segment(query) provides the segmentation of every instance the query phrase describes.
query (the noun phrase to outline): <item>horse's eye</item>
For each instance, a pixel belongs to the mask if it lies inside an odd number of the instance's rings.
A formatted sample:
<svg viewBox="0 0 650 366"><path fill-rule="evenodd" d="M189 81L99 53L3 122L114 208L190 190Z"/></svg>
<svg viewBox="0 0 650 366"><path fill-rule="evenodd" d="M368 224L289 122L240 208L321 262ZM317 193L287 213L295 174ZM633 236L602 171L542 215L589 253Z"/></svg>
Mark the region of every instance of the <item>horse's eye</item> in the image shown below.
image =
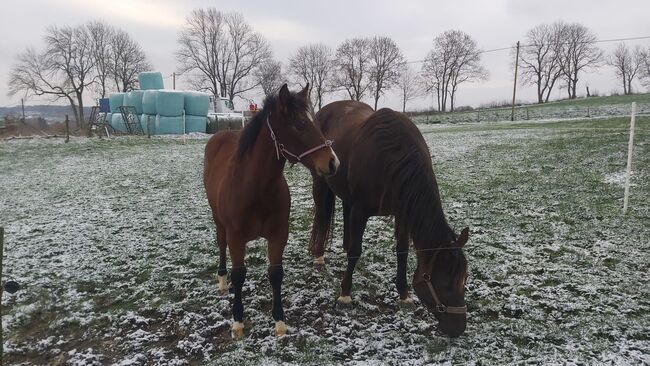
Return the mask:
<svg viewBox="0 0 650 366"><path fill-rule="evenodd" d="M302 120L300 120L295 123L295 125L296 129L300 131L304 131L306 127L306 122Z"/></svg>

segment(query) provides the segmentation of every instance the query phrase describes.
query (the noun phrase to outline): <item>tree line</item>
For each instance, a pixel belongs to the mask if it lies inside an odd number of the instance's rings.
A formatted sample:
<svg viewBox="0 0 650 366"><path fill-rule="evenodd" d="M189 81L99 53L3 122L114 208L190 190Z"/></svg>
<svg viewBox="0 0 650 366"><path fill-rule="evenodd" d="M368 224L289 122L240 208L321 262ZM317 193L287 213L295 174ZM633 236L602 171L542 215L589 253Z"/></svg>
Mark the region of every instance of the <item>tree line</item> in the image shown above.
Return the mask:
<svg viewBox="0 0 650 366"><path fill-rule="evenodd" d="M471 36L459 30L448 30L433 38L432 46L418 70L407 60L394 40L387 36L359 37L346 40L333 49L322 43L311 43L298 48L285 64L275 60L269 42L248 24L242 14L222 12L214 8L193 10L187 17L177 39L178 47L175 53L177 69L193 89L206 91L233 100L259 88L266 94L274 93L286 81L310 86L311 98L315 108L321 108L326 94L341 93L353 101L372 99L376 110L380 99L389 89L400 94L403 112L409 100L432 93L435 97L438 111L455 111L458 89L465 83L487 80L488 72L481 64L482 51ZM128 91L137 87L137 73L150 70L151 65L141 47L125 31L102 22L95 21L79 26L50 26L44 34L45 50L30 48L18 55L9 78L9 95L21 93L67 100L72 107L78 127L83 127L83 97L88 90L102 98L112 91ZM623 42L608 56L598 48L596 34L583 24L558 22L538 25L527 31L519 58L523 83L536 87L538 103L547 102L554 87L566 88L568 98L576 98L578 82L585 72L607 65L614 68L626 94L632 93L632 82L636 79L650 89L650 46L646 51L638 46L631 51Z"/></svg>
<svg viewBox="0 0 650 366"><path fill-rule="evenodd" d="M53 101L64 99L70 103L78 129L84 127L84 95L90 89L103 98L111 91L128 91L138 86L137 76L140 72L150 70L151 66L144 52L138 43L132 39L128 33L103 22L96 21L78 26L49 26L44 34L45 49L37 50L31 47L18 55L10 73L9 84L9 95L21 94L51 97Z"/></svg>

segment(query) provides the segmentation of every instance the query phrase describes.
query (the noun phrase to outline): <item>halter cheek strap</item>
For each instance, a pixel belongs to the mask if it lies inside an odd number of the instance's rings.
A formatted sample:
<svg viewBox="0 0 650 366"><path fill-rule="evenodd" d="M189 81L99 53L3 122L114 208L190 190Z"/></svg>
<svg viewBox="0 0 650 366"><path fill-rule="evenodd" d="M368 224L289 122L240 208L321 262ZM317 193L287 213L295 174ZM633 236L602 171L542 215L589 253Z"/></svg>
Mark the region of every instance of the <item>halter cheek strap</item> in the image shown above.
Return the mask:
<svg viewBox="0 0 650 366"><path fill-rule="evenodd" d="M432 284L430 274L432 271L438 252L436 252L433 256L430 261L430 265L426 267L424 272L418 282L425 282L428 290L435 303L433 311L437 313L458 314L467 314L467 306L448 306L442 303L437 294Z"/></svg>
<svg viewBox="0 0 650 366"><path fill-rule="evenodd" d="M323 148L327 148L332 146L333 140L326 140L321 144L304 152L301 154L297 155L293 153L286 149L284 145L278 141L277 137L270 123L270 113L268 113L266 121L267 125L270 131L270 134L275 146L276 154L277 159L280 160L280 155L291 162L287 155L294 159L293 164L301 162L303 158Z"/></svg>

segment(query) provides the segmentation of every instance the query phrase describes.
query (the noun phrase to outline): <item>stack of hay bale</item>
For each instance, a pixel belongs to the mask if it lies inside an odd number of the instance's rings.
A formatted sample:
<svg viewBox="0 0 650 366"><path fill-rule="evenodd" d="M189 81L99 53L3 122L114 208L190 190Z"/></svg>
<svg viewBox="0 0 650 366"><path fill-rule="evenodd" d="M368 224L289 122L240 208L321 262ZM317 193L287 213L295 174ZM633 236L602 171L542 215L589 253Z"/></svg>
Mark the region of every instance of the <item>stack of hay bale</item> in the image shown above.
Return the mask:
<svg viewBox="0 0 650 366"><path fill-rule="evenodd" d="M193 92L184 92L185 125L185 133L198 132L206 133L207 124L207 114L209 110L210 100L210 94L199 92Z"/></svg>
<svg viewBox="0 0 650 366"><path fill-rule="evenodd" d="M119 107L121 106L133 106L140 117L141 126L145 134L180 134L194 132L206 132L207 122L207 115L210 103L210 95L206 93L186 91L164 90L162 74L158 72L143 72L138 75L139 82L141 90L136 90L126 93L110 93L110 110L113 115L107 114L107 119L117 131L127 131Z"/></svg>

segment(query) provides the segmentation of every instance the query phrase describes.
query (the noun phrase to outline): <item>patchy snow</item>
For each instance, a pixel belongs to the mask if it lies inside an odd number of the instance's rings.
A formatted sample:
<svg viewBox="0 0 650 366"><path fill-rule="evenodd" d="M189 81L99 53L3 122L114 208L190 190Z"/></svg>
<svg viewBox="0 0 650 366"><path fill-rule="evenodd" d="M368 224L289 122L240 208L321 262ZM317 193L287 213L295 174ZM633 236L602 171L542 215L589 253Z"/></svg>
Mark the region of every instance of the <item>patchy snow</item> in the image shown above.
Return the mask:
<svg viewBox="0 0 650 366"><path fill-rule="evenodd" d="M635 168L628 215L621 215L623 189L607 180L625 170L627 143L626 120L600 120L596 130L587 122L422 127L431 151L446 213L454 228L472 228L466 251L471 271L467 287L469 318L465 335L453 340L437 335L435 318L415 299L415 306L399 306L394 280L396 270L391 219L371 218L364 239L364 253L355 273L351 307L340 307L336 302L346 259L341 247L340 211L332 245L327 249L325 270L315 271L307 252L311 219L310 174L302 167L286 168L292 195L291 232L285 252L284 305L289 333L280 339L274 336L265 242L257 240L247 246L248 275L244 287L245 337L237 343L230 338L231 296L218 294L216 274L218 259L212 224L201 181L202 153L208 135L174 138L73 139L68 145L57 140L14 140L0 143L0 220L6 228L3 280L14 279L22 286L16 294L3 293L5 352L9 364L133 365L242 364L507 364L511 363L554 364L650 364L650 286L647 281L650 216L650 159L647 131L638 131L633 161ZM409 256L409 275L414 270L414 255ZM650 121L642 116L637 121L642 127Z"/></svg>

